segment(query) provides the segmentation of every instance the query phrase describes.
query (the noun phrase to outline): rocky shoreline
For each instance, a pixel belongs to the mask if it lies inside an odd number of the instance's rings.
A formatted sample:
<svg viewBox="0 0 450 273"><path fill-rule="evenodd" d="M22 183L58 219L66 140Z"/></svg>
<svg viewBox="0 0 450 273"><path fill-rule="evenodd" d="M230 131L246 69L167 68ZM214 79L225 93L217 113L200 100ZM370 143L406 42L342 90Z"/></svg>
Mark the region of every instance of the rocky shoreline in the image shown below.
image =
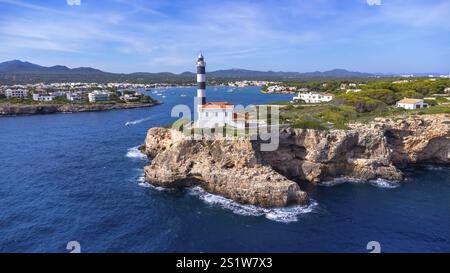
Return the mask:
<svg viewBox="0 0 450 273"><path fill-rule="evenodd" d="M308 195L298 187L297 181L304 180L315 183L342 177L357 179L364 181L380 178L390 180L401 181L405 178L401 168L417 163L450 164L450 115L442 114L394 118L378 118L367 124L351 124L349 130L322 130L285 128L280 131L280 146L276 151L268 152L259 151L259 141L218 139L186 140L180 132L163 128L151 128L148 132L143 150L152 161L145 169L146 180L152 184L164 187L185 187L199 185L209 192L221 195L241 203L267 207L286 206L292 204L308 204Z"/></svg>
<svg viewBox="0 0 450 273"><path fill-rule="evenodd" d="M0 116L8 116L31 115L43 114L64 113L87 112L96 111L102 111L120 109L129 109L149 107L154 106L160 104L160 102L154 102L150 103L125 103L103 104L36 104L31 104L27 105L23 104L0 104Z"/></svg>

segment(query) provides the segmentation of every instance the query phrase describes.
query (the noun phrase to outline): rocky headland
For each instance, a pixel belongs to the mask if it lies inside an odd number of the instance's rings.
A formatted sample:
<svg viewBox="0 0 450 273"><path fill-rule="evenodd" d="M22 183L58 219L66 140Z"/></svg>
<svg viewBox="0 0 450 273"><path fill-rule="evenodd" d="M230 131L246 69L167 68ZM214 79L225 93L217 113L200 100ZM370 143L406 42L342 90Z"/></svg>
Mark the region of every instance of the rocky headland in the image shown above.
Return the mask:
<svg viewBox="0 0 450 273"><path fill-rule="evenodd" d="M126 109L141 108L153 106L159 104L159 102L144 103L136 102L131 103L115 103L93 104L89 104L85 103L81 104L49 104L45 103L35 104L30 104L6 103L0 104L0 116L7 116L30 115L43 114L62 113L83 112L100 111L120 109Z"/></svg>
<svg viewBox="0 0 450 273"><path fill-rule="evenodd" d="M392 118L378 118L368 124L351 124L349 130L326 130L283 128L280 133L280 145L276 151L262 152L258 141L215 139L189 140L180 132L171 129L159 128L151 128L148 132L143 150L151 159L151 163L145 167L145 177L149 183L164 187L187 187L200 184L206 191L227 197L241 203L268 207L273 206L284 206L292 204L306 204L308 200L307 194L301 190L296 181L304 180L316 183L342 177L358 179L365 181L379 178L400 181L404 179L403 168L411 164L423 163L442 164L450 164L450 115L442 114Z"/></svg>

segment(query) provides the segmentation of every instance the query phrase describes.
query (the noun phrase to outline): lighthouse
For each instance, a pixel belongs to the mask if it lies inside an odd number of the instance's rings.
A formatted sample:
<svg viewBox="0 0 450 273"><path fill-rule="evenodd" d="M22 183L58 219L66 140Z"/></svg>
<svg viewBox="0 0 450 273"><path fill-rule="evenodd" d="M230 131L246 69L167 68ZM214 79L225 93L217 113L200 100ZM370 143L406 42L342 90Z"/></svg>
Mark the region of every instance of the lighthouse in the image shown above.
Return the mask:
<svg viewBox="0 0 450 273"><path fill-rule="evenodd" d="M206 64L204 60L202 53L200 53L197 60L197 91L198 107L200 108L204 105L206 104L206 98L205 94L206 84L206 76L205 72Z"/></svg>
<svg viewBox="0 0 450 273"><path fill-rule="evenodd" d="M206 64L203 55L200 53L197 60L197 114L198 112L197 121L197 126L201 128L213 128L228 125L233 125L233 110L234 106L230 103L226 102L206 102L206 81L205 70Z"/></svg>

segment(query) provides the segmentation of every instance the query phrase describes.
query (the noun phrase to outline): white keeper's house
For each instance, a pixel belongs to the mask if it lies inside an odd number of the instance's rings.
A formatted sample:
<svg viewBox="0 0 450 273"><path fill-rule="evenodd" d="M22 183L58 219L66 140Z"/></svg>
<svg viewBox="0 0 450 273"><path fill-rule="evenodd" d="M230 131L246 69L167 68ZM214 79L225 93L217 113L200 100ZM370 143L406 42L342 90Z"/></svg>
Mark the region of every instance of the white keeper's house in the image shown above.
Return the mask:
<svg viewBox="0 0 450 273"><path fill-rule="evenodd" d="M328 102L333 100L334 96L333 94L323 93L304 92L300 92L299 91L298 96L293 97L292 101L290 102L294 102L297 100L302 100L306 102L304 103L319 103Z"/></svg>
<svg viewBox="0 0 450 273"><path fill-rule="evenodd" d="M403 108L408 110L412 110L417 109L424 108L428 107L428 104L423 101L422 99L405 98L397 102L396 106L399 108Z"/></svg>
<svg viewBox="0 0 450 273"><path fill-rule="evenodd" d="M208 102L198 107L198 126L202 128L209 128L222 127L228 125L234 126L233 115L234 109L234 105L227 102Z"/></svg>

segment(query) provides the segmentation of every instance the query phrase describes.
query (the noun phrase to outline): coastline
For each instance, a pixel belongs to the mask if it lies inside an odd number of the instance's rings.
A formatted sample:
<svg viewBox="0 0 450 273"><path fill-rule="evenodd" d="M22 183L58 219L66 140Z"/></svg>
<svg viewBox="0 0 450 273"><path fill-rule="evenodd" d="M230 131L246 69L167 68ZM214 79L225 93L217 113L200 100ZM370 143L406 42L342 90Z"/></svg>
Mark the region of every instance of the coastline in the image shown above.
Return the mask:
<svg viewBox="0 0 450 273"><path fill-rule="evenodd" d="M4 103L0 104L0 117L7 117L27 115L53 114L58 113L69 113L86 112L103 111L125 109L130 109L150 107L155 106L162 103L158 101L148 103L123 103L101 104L42 104L44 103L27 105L23 104L18 104Z"/></svg>
<svg viewBox="0 0 450 273"><path fill-rule="evenodd" d="M152 159L144 169L146 181L155 186L170 188L181 188L199 186L209 193L217 194L242 204L248 204L263 207L283 207L295 204L305 205L309 203L309 198L296 181L307 181L317 185L342 179L373 183L387 187L396 187L406 178L403 169L414 164L432 164L448 166L450 158L450 130L448 114L412 116L402 119L378 118L369 123L352 123L347 130L339 129L330 130L285 128L280 130L279 147L274 151L260 151L258 141L240 139L230 140L224 138L191 140L185 138L178 130L156 127L150 128L141 151Z"/></svg>

